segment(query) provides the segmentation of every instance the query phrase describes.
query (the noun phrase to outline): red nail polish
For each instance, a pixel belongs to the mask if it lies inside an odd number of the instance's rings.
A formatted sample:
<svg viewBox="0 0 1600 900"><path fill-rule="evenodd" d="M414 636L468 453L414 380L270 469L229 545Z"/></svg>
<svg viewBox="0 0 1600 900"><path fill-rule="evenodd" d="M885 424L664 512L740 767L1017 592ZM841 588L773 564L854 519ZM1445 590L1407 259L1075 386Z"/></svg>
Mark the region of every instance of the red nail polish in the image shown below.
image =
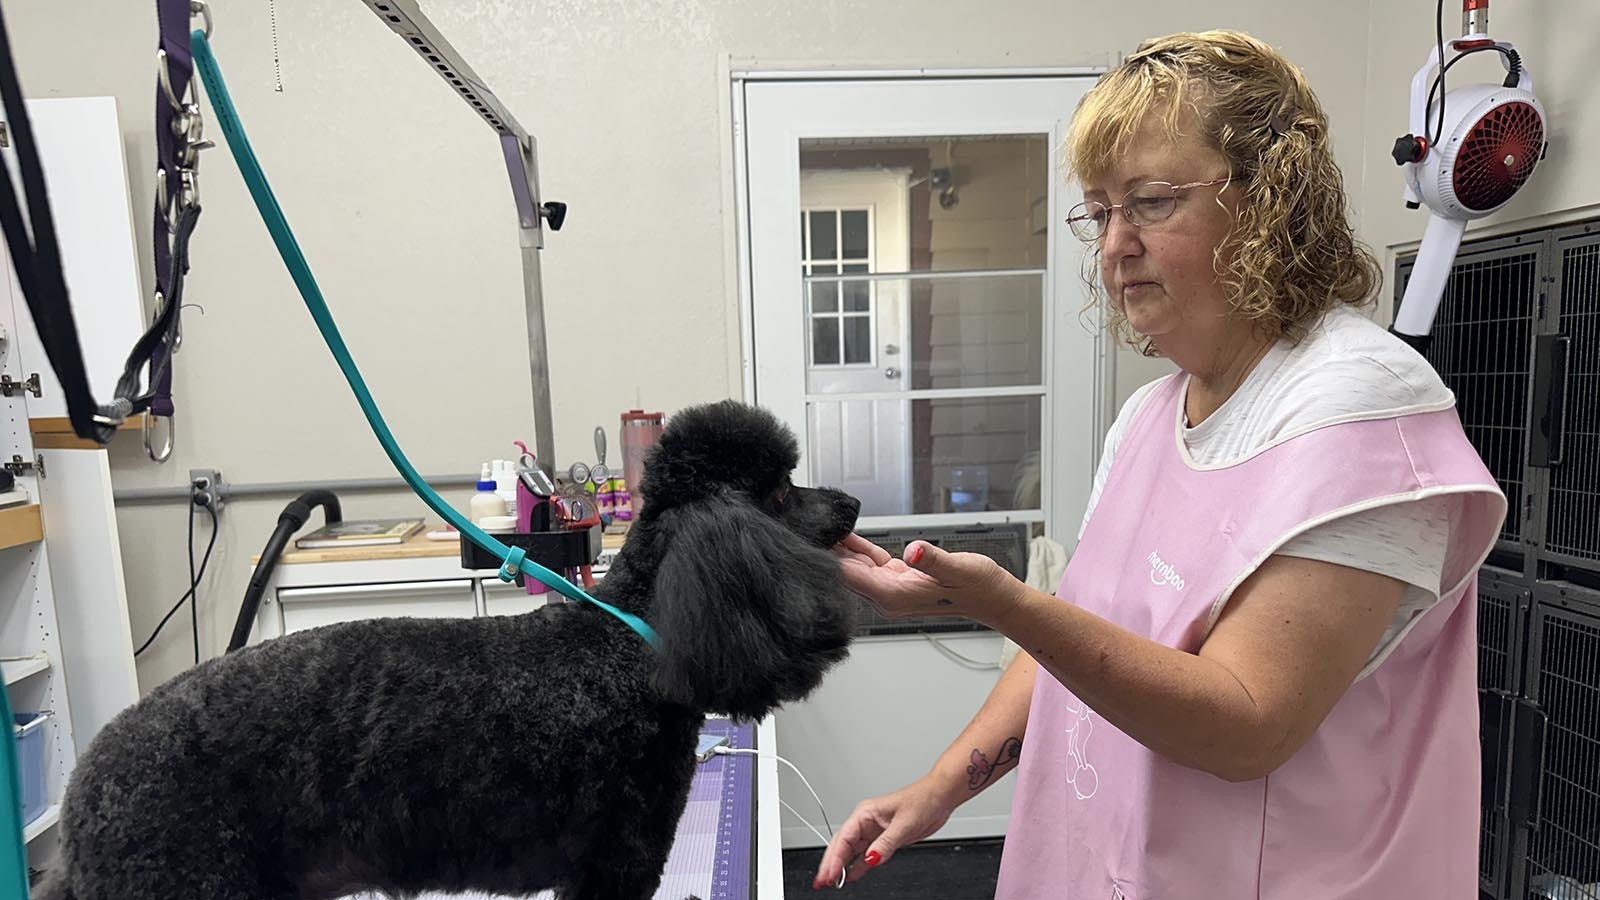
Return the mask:
<svg viewBox="0 0 1600 900"><path fill-rule="evenodd" d="M870 850L864 855L864 860L869 867L875 867L881 863L881 856L879 852L874 850ZM920 554L920 548L918 548L918 554Z"/></svg>
<svg viewBox="0 0 1600 900"><path fill-rule="evenodd" d="M924 553L925 548L923 546L919 546L913 549L909 562L910 566L916 566L920 561Z"/></svg>

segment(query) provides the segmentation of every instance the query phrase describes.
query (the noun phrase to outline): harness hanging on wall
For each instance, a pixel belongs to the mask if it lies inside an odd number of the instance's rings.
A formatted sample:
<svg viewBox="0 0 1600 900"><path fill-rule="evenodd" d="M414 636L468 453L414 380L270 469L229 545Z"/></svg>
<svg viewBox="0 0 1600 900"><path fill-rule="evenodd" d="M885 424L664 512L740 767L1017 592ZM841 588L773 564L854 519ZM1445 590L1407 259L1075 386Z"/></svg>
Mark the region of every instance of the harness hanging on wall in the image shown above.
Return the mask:
<svg viewBox="0 0 1600 900"><path fill-rule="evenodd" d="M1449 44L1456 54L1444 63L1443 0L1438 0L1437 44L1412 80L1410 102L1410 132L1396 140L1392 155L1404 171L1406 204L1413 209L1426 205L1430 214L1418 256L1391 331L1421 351L1425 351L1444 289L1467 223L1499 211L1527 183L1546 148L1546 114L1533 89L1532 77L1512 44L1488 36L1488 0L1463 0L1463 36ZM1451 67L1470 54L1497 51L1508 74L1502 83L1479 83L1447 91L1444 78Z"/></svg>
<svg viewBox="0 0 1600 900"><path fill-rule="evenodd" d="M2 20L0 24L0 97L16 143L17 166L23 197L17 197L9 171L0 174L0 221L21 290L51 367L61 385L75 435L105 445L129 416L146 412L146 449L158 463L171 453L171 431L159 452L150 442L151 417L171 417L171 354L181 339L178 312L181 307L183 275L188 271L187 248L200 212L194 171L201 148L199 109L193 102L179 102L189 82L189 28L191 13L209 16L200 0L159 0L163 37L158 56L157 134L162 167L158 184L155 232L158 311L155 320L130 351L110 404L97 403L90 385L62 264L45 176ZM140 390L147 367L149 388Z"/></svg>

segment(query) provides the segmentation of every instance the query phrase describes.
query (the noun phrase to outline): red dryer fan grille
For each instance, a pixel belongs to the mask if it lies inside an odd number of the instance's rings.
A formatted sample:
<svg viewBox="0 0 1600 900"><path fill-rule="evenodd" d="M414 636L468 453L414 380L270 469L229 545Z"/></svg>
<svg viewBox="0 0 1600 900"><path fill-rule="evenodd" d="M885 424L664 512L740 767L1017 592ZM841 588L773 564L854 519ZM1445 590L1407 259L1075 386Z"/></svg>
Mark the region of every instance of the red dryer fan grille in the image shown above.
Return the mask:
<svg viewBox="0 0 1600 900"><path fill-rule="evenodd" d="M1506 202L1529 179L1543 146L1543 123L1536 109L1525 101L1512 101L1496 107L1471 126L1461 143L1452 177L1454 191L1461 205L1473 211L1489 211Z"/></svg>

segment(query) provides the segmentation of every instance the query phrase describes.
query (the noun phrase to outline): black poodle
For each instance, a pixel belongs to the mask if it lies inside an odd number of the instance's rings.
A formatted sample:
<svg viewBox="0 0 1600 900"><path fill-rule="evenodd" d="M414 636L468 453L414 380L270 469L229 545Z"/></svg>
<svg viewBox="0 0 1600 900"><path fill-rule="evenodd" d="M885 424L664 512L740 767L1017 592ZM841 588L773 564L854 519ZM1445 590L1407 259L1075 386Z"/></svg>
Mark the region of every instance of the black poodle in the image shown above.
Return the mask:
<svg viewBox="0 0 1600 900"><path fill-rule="evenodd" d="M595 595L650 622L663 642L658 653L619 620L585 602L555 603L521 616L468 619L377 619L331 625L265 642L204 663L157 688L106 726L77 764L65 800L60 864L41 893L46 900L308 900L374 891L401 898L429 891L526 895L552 888L561 900L636 900L654 895L695 770L694 749L707 712L753 720L808 694L848 651L853 605L829 548L853 529L860 504L844 493L791 486L798 453L794 436L768 412L725 401L675 415L646 462L641 515Z"/></svg>

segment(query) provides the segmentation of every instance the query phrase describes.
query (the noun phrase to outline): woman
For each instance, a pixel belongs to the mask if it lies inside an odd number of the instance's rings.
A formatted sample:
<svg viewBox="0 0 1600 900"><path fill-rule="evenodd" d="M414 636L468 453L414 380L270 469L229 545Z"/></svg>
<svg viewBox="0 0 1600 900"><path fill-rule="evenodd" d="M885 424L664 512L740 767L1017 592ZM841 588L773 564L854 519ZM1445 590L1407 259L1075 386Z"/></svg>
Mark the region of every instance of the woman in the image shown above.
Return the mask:
<svg viewBox="0 0 1600 900"><path fill-rule="evenodd" d="M1323 110L1299 72L1264 43L1234 32L1208 32L1149 41L1094 87L1075 114L1067 155L1085 199L1068 217L1075 234L1092 246L1113 324L1136 343L1173 361L1181 371L1137 391L1113 424L1079 542L1055 597L1025 587L987 558L914 542L899 561L854 535L839 548L849 585L887 614L959 613L1004 633L1024 649L969 725L921 781L860 805L824 853L816 885L858 878L941 826L955 807L1020 764L999 882L1001 899L1475 897L1480 779L1475 681L1475 576L1505 516L1505 499L1463 435L1450 393L1420 356L1355 309L1374 296L1379 268L1352 235Z"/></svg>

